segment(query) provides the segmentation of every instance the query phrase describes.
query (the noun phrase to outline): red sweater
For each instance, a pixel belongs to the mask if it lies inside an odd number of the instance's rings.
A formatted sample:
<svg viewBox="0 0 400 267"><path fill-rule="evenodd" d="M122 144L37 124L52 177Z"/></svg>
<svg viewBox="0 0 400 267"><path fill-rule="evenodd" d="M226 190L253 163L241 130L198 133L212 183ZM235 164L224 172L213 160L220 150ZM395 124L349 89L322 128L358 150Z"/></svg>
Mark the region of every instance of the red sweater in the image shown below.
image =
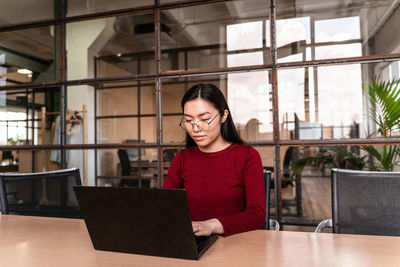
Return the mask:
<svg viewBox="0 0 400 267"><path fill-rule="evenodd" d="M220 221L224 229L224 235L226 236L246 231L262 228L265 220L265 192L261 159L257 151L253 148L247 145L242 145L234 144L221 151L210 153L205 153L200 151L197 146L188 148L181 151L176 155L170 166L163 188L185 188L186 190L192 221L201 221L216 218Z"/></svg>

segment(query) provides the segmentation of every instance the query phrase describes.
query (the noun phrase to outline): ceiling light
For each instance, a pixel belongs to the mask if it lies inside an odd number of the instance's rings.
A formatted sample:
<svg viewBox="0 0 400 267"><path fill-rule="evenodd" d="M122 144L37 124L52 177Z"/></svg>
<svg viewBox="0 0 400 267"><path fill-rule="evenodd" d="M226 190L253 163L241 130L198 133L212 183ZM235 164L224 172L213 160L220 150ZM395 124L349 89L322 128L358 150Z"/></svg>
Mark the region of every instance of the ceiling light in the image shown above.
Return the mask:
<svg viewBox="0 0 400 267"><path fill-rule="evenodd" d="M28 69L18 69L17 72L23 74L32 74L32 71Z"/></svg>

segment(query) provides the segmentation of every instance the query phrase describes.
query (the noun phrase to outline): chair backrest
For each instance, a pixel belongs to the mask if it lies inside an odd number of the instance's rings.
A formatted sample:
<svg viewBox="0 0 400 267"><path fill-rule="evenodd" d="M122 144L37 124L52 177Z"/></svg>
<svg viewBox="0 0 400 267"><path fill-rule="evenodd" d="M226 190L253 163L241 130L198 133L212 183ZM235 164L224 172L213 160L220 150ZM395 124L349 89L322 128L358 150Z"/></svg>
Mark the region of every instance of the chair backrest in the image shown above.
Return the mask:
<svg viewBox="0 0 400 267"><path fill-rule="evenodd" d="M268 230L270 226L269 224L270 210L270 200L271 182L271 172L269 171L264 171L264 181L265 191L266 209L266 213L265 218L264 229Z"/></svg>
<svg viewBox="0 0 400 267"><path fill-rule="evenodd" d="M362 234L375 235L400 235L400 172L387 172L361 171L337 169L332 169L332 207L333 229L334 233Z"/></svg>
<svg viewBox="0 0 400 267"><path fill-rule="evenodd" d="M177 149L164 149L163 152L163 161L168 162L172 162L173 159L179 150Z"/></svg>
<svg viewBox="0 0 400 267"><path fill-rule="evenodd" d="M7 214L11 213L25 215L31 215L57 217L68 217L79 218L81 217L78 204L72 188L75 185L82 185L80 176L79 169L75 168L52 171L32 173L0 173L0 192L1 210L3 214Z"/></svg>
<svg viewBox="0 0 400 267"><path fill-rule="evenodd" d="M131 171L131 167L129 157L127 151L124 149L118 149L118 154L120 162L121 168L121 175L124 176L129 176Z"/></svg>

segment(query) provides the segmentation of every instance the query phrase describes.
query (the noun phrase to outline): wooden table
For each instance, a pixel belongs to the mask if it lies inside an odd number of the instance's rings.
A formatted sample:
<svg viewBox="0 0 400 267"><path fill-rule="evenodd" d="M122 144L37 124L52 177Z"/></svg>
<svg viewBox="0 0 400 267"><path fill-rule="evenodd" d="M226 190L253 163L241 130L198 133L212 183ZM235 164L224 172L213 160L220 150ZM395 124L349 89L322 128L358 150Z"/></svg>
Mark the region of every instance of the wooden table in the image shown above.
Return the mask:
<svg viewBox="0 0 400 267"><path fill-rule="evenodd" d="M259 230L240 234L225 238L221 238L203 255L199 261L195 261L109 252L93 250L83 219L67 219L10 215L0 215L0 265L6 267L11 266L15 267L22 266L58 267L67 266L81 267L102 266L123 266L210 266L239 266L243 267L254 266L316 266L320 267L337 266L345 267L352 266L400 266L400 237L364 236L359 235L319 234L300 232L279 232Z"/></svg>

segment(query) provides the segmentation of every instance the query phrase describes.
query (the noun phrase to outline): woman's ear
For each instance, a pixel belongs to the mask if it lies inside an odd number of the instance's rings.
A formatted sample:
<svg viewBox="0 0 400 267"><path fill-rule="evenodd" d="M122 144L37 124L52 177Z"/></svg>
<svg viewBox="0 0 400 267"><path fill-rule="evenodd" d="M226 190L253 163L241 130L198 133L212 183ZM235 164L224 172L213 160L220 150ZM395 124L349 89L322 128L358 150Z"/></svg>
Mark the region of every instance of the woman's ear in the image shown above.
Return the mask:
<svg viewBox="0 0 400 267"><path fill-rule="evenodd" d="M224 123L226 120L229 114L229 112L226 108L224 111L223 117L222 115L221 123Z"/></svg>

